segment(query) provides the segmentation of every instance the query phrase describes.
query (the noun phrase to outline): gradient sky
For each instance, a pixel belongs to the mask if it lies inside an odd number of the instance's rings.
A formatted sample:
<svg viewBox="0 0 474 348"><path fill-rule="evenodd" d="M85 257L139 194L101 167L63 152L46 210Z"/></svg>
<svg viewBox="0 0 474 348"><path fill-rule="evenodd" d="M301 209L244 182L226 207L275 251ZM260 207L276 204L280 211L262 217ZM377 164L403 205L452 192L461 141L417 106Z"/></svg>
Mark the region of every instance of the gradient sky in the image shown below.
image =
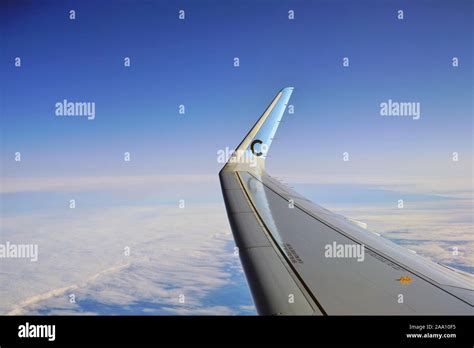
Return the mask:
<svg viewBox="0 0 474 348"><path fill-rule="evenodd" d="M0 7L1 43L0 77L1 85L2 177L40 176L186 174L214 174L223 166L216 161L216 150L237 145L277 92L286 85L296 87L291 102L296 110L280 128L272 149L269 167L276 172L339 175L350 171L362 175L438 175L471 177L472 173L473 70L472 43L473 2L467 1L199 1L3 1ZM389 100L421 102L421 119L417 121L406 118L384 118L379 115L379 103ZM56 117L54 104L63 100L96 102L96 120ZM460 152L460 162L454 167L450 157L453 151ZM341 161L344 150L351 154L350 165ZM289 9L296 10L296 19L290 22L286 16ZM12 161L16 150L22 153L22 164ZM124 151L131 152L133 162L123 163ZM186 21L178 20L178 9L186 9ZM459 57L460 66L454 69L450 63L453 56ZM14 68L14 60L17 56L22 58L22 68ZM131 68L123 68L123 58L131 57ZM350 68L341 67L344 56L350 57ZM178 104L186 105L186 115L178 115ZM402 22L395 17L398 9L406 11ZM69 9L76 10L76 21L68 20ZM233 57L240 57L241 67L233 68Z"/></svg>
<svg viewBox="0 0 474 348"><path fill-rule="evenodd" d="M74 312L91 311L90 300L108 304L107 310L93 303L101 313L123 313L123 306L137 301L139 308L127 307L136 314L151 307L173 313L176 294L168 289L170 284L189 292L190 306L180 313L253 313L252 302L237 258L219 187L217 150L236 147L281 87L296 87L290 103L295 105L295 115L286 115L270 151L267 167L273 176L304 176L306 181L293 181L301 193L332 210L367 223L374 230L429 257L472 272L473 42L473 1L249 1L91 1L46 1L2 0L0 8L0 239L39 243L41 261L36 264L8 260L7 281L0 281L0 312L14 305L29 313L51 313L63 307ZM385 118L379 115L379 104L388 100L421 103L421 119ZM55 117L55 104L64 100L96 103L96 119ZM50 291L85 282L89 285L77 290L80 300L73 307L65 296ZM124 245L132 245L132 263L121 272ZM42 294L31 309L19 302ZM454 260L451 247L457 245L463 257ZM395 207L398 198L406 199L406 210ZM114 271L96 282L88 282L105 271ZM77 210L68 209L70 198L77 199ZM123 152L131 152L132 162L123 162ZM459 57L460 67L452 68L451 57ZM131 57L131 68L123 67L123 57ZM342 67L342 57L350 57L350 68ZM186 209L178 209L177 201L186 198ZM178 20L178 10L186 10L186 20ZM399 8L405 11L404 21L396 19ZM17 150L23 155L20 164L13 160ZM240 57L240 68L233 68L233 57ZM186 115L178 114L178 105L186 105ZM451 153L459 151L459 162L452 162ZM77 11L74 22L68 19L70 9ZM296 12L293 22L287 19L290 8ZM15 56L22 59L21 69L14 66ZM350 162L342 161L342 152L350 153Z"/></svg>

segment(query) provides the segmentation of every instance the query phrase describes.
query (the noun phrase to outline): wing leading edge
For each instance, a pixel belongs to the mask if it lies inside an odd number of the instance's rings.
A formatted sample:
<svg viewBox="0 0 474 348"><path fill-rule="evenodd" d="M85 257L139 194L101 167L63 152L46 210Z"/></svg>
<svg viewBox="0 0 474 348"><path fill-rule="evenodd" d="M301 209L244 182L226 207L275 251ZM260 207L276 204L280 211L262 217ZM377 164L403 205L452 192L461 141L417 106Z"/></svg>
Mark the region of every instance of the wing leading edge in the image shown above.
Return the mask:
<svg viewBox="0 0 474 348"><path fill-rule="evenodd" d="M401 315L409 314L422 315L473 314L473 281L470 275L456 272L417 255L369 231L352 221L316 205L280 183L265 172L265 161L270 146L293 91L291 86L280 91L240 144L219 174L225 203L229 219L245 273L259 314L269 315L286 314L322 315L364 314ZM343 250L343 257L327 251Z"/></svg>

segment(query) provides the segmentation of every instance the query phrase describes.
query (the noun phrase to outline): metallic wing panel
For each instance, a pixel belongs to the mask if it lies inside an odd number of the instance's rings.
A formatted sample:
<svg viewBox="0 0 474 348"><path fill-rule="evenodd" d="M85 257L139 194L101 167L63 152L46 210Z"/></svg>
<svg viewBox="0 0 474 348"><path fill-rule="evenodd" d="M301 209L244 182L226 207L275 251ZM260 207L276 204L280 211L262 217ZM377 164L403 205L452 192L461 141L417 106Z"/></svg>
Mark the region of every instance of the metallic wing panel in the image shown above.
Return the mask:
<svg viewBox="0 0 474 348"><path fill-rule="evenodd" d="M277 94L267 109L244 139L220 174L221 185L231 227L237 244L244 269L259 313L268 314L362 315L366 314L401 315L413 314L422 315L473 314L473 277L436 264L397 245L363 228L357 223L314 204L268 175L265 171L265 158L294 88L285 88ZM338 250L342 247L346 252L342 258L330 250ZM267 151L260 151L264 144Z"/></svg>

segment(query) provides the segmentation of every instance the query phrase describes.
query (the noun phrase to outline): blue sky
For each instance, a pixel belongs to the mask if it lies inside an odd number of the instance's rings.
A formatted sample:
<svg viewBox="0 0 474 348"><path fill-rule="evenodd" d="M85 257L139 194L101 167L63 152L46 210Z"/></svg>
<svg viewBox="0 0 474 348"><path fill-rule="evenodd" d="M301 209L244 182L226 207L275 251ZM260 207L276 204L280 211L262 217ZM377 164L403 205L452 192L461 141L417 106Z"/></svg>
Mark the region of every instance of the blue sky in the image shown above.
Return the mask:
<svg viewBox="0 0 474 348"><path fill-rule="evenodd" d="M2 239L39 242L41 260L37 265L8 263L15 281L0 281L0 291L5 294L0 310L18 303L39 293L46 294L48 314L60 309L75 311L64 296L50 290L86 282L88 286L78 290L79 304L88 305L87 299L98 299L114 308L138 300L173 306L178 295L167 290L170 282L186 288L193 284L189 307L182 313L252 313L251 299L237 259L232 252L233 243L218 184L217 150L236 147L281 87L296 87L290 103L295 105L295 115L285 115L267 161L271 175L306 175L297 187L301 193L335 211L368 223L369 227L439 261L452 264L451 243L458 243L464 256L456 265L472 271L472 140L473 112L472 1L125 1L4 1L0 2L0 155ZM421 119L384 118L379 115L379 103L389 100L421 103ZM55 117L55 104L64 100L96 103L96 119ZM132 260L122 266L124 244L133 246ZM405 198L407 210L395 208L399 197ZM111 272L97 282L87 282L106 270ZM68 205L71 198L77 199L77 210L71 211ZM186 198L186 210L178 209L177 201ZM459 57L460 67L451 67L452 56ZM123 67L123 57L131 57L131 68ZM350 57L350 68L342 67L342 57ZM459 151L460 162L452 163L451 154ZM405 19L399 22L396 10L404 9ZM178 105L186 105L186 115L178 115ZM131 162L123 162L123 152L131 152ZM179 9L186 10L186 20L178 20ZM22 68L14 67L14 57L21 57ZM289 9L295 10L295 21L287 20ZM240 68L233 68L233 57L240 57ZM22 154L21 164L13 161L17 150ZM350 162L342 162L342 152L350 153ZM68 11L76 10L76 20L69 20ZM29 286L30 279L38 279L34 287ZM136 302L146 310L148 302ZM136 294L135 300L122 295Z"/></svg>
<svg viewBox="0 0 474 348"><path fill-rule="evenodd" d="M216 160L216 150L236 146L279 89L290 85L296 87L292 99L296 111L280 129L272 148L270 165L275 171L321 173L337 175L344 171L340 153L347 151L351 154L351 165L359 171L385 175L387 171L424 175L446 171L453 151L459 151L462 160L455 173L447 171L446 175L471 175L472 153L472 1L187 1L174 2L140 1L3 1L1 7L2 52L1 57L2 102L1 115L3 176L48 176L216 173L221 166ZM421 102L421 120L385 119L379 115L379 103L389 100ZM63 100L96 102L96 119L92 120L54 117L55 103ZM21 166L12 160L15 151L23 153ZM450 63L453 56L460 57L460 66L454 69ZM404 9L405 19L401 22L395 17L398 9ZM131 152L132 162L123 164L124 151ZM186 21L178 20L178 9L186 10ZM16 56L22 58L22 68L15 68L13 63ZM123 68L123 58L131 57L131 68ZM68 20L69 9L76 10L76 21ZM287 20L288 9L295 10L295 21ZM342 59L350 57L350 68L342 68ZM240 57L241 67L233 68L233 57ZM186 115L178 115L179 104L186 105Z"/></svg>

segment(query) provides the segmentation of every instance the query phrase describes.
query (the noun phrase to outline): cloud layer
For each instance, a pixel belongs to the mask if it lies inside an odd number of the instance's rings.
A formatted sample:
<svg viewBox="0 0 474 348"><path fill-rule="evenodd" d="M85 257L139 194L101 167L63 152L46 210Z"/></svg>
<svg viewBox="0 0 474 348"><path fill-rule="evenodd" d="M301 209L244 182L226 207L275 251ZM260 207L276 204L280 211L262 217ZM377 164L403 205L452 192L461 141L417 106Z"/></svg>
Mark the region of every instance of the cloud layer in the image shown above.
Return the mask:
<svg viewBox="0 0 474 348"><path fill-rule="evenodd" d="M126 205L95 206L72 209L30 212L4 216L1 239L16 242L37 243L39 248L39 260L35 263L20 259L3 259L0 275L0 312L12 314L237 314L251 314L255 312L238 257L233 254L233 241L223 203L196 203L197 197L191 197L181 209L178 204ZM127 192L115 191L113 196L105 194L111 200L121 195L128 197ZM72 294L76 303L70 301Z"/></svg>

